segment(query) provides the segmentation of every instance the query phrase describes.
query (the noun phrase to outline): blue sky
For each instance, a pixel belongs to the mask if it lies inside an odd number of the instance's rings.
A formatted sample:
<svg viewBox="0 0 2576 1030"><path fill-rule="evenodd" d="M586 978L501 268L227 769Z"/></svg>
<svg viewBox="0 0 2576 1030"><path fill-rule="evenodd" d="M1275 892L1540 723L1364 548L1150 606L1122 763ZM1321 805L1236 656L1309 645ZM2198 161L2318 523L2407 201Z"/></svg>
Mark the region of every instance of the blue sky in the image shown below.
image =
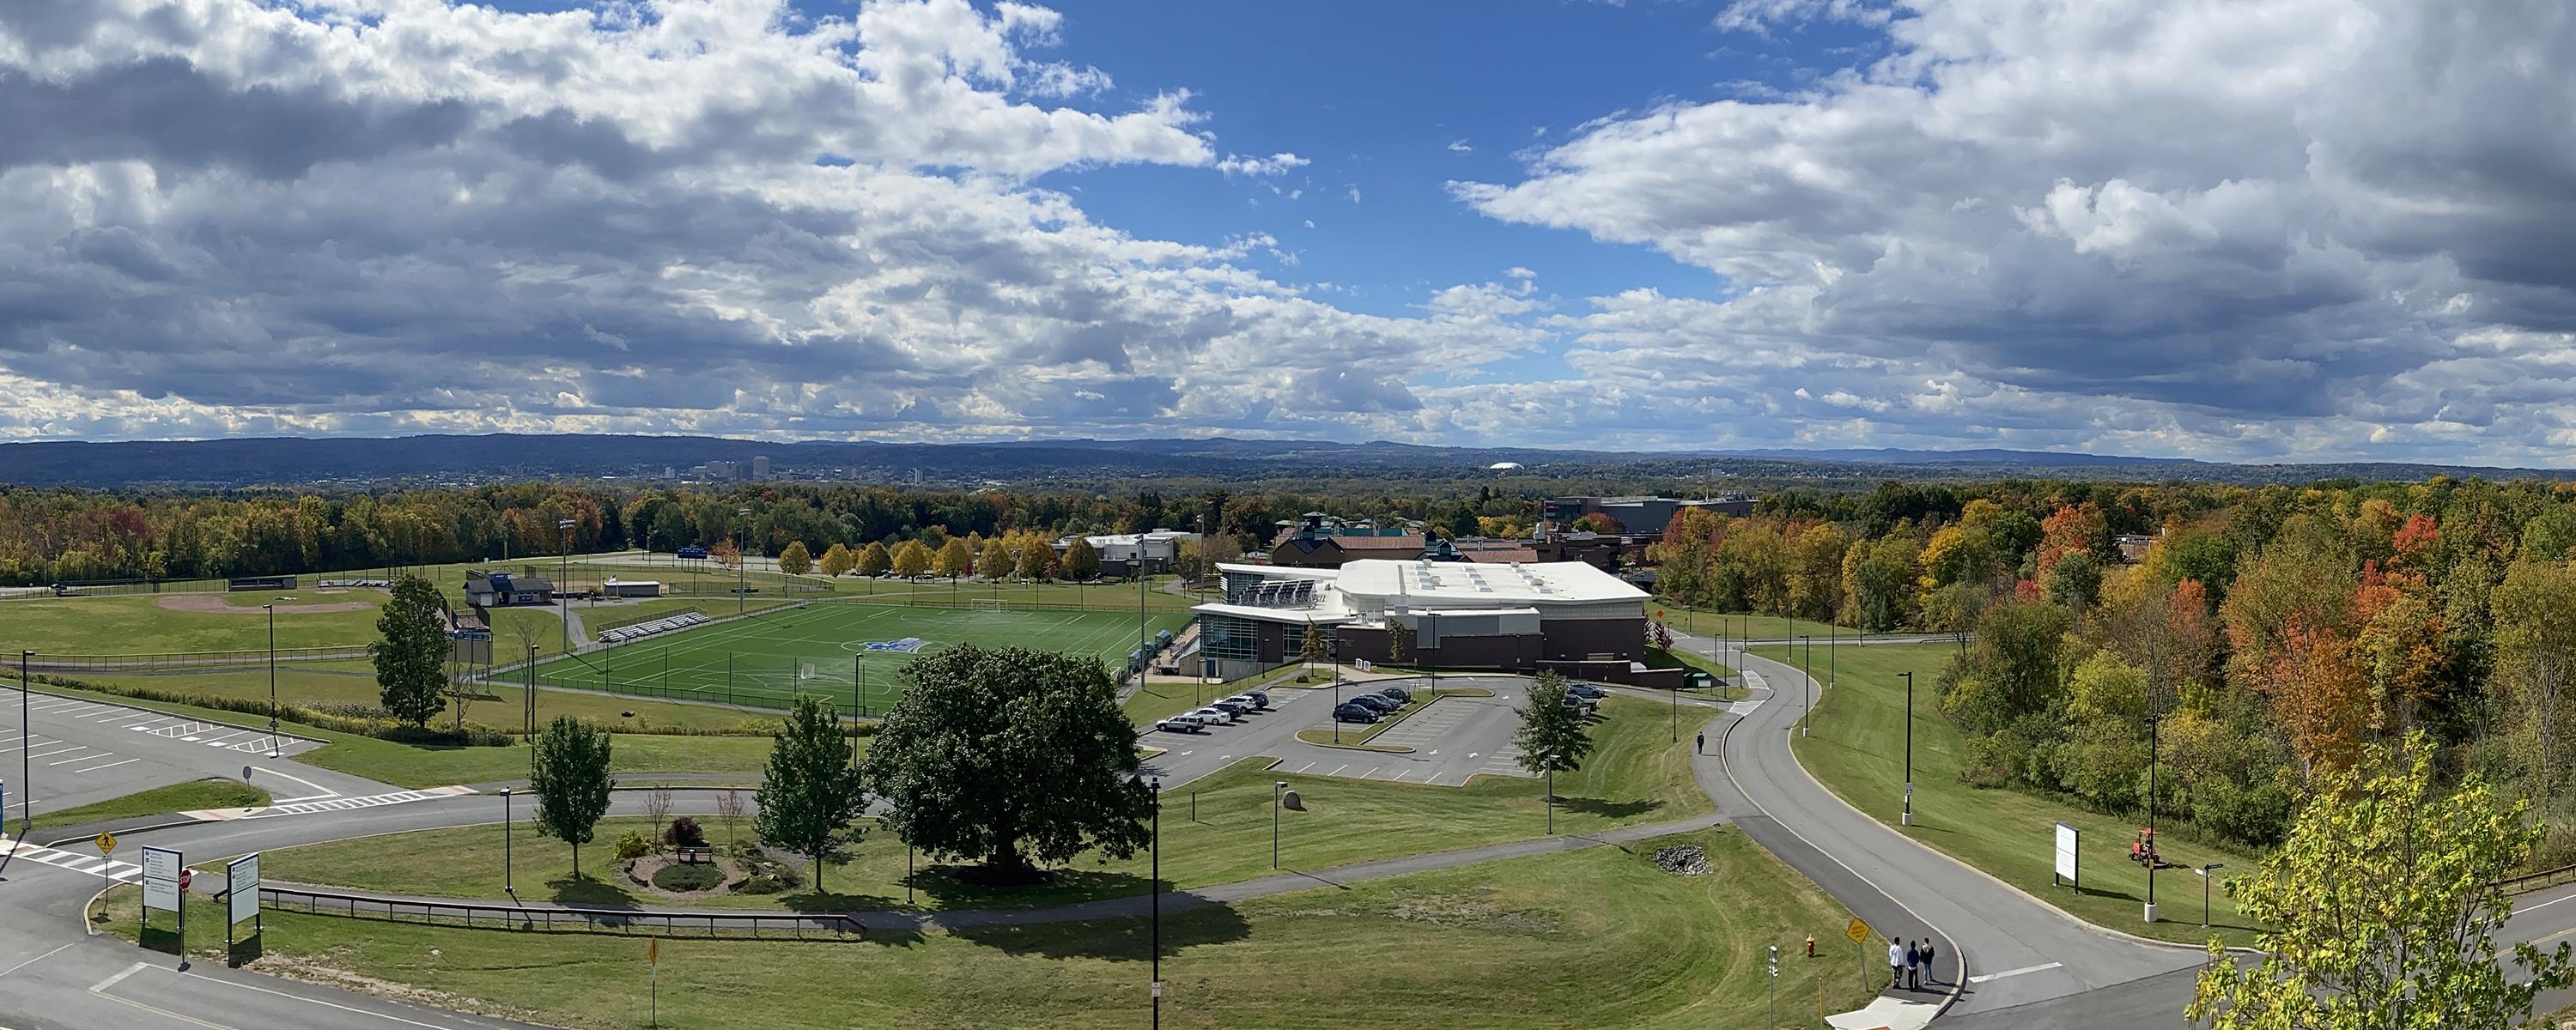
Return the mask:
<svg viewBox="0 0 2576 1030"><path fill-rule="evenodd" d="M2242 460L2403 460L2559 465L2576 441L2576 149L2575 11L2547 0L2261 0L2189 6L2142 0L1632 0L1628 3L1196 5L899 0L793 7L780 0L650 0L485 7L369 0L107 0L0 7L0 100L15 133L0 155L0 440L483 431L689 432L764 438L956 440L1217 434L1626 448L2009 447Z"/></svg>

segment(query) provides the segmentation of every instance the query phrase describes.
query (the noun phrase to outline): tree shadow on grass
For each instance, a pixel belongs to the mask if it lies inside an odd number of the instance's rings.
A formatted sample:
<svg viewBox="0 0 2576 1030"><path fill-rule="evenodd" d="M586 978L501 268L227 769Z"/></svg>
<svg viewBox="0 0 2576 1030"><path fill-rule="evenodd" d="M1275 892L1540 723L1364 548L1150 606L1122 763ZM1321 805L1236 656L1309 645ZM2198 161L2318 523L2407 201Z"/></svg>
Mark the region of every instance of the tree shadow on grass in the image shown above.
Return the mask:
<svg viewBox="0 0 2576 1030"><path fill-rule="evenodd" d="M1664 801L1654 800L1611 801L1602 799L1559 796L1558 806L1568 812L1592 815L1613 819L1629 818L1653 812L1664 807Z"/></svg>
<svg viewBox="0 0 2576 1030"><path fill-rule="evenodd" d="M568 876L545 881L544 886L550 891L547 900L571 907L595 909L637 909L642 907L636 895L615 883L585 876L575 877Z"/></svg>
<svg viewBox="0 0 2576 1030"><path fill-rule="evenodd" d="M1156 935L1154 921L1148 915L1066 923L977 925L950 927L947 933L956 938L996 949L1013 956L1039 956L1052 959L1089 958L1142 963L1147 960ZM1159 925L1162 956L1167 959L1190 947L1239 941L1250 937L1250 923L1230 905L1206 905L1173 912L1169 897Z"/></svg>
<svg viewBox="0 0 2576 1030"><path fill-rule="evenodd" d="M931 903L944 909L1013 907L1060 904L1116 897L1143 897L1151 891L1151 882L1145 877L1119 872L1065 868L1047 870L1037 878L1018 882L998 881L980 864L940 864L920 867L912 877L912 886ZM1167 892L1173 889L1168 880L1162 886Z"/></svg>
<svg viewBox="0 0 2576 1030"><path fill-rule="evenodd" d="M807 891L802 893L784 895L779 898L780 905L788 910L801 913L833 913L904 908L900 898L871 894Z"/></svg>

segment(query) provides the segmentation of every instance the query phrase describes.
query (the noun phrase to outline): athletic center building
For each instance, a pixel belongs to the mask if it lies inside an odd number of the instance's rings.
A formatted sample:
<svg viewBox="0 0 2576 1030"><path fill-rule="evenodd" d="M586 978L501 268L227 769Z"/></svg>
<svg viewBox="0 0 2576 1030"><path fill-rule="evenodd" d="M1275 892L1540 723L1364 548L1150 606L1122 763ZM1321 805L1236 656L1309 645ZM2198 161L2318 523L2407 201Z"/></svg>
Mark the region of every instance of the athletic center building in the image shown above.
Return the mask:
<svg viewBox="0 0 2576 1030"><path fill-rule="evenodd" d="M1645 667L1646 593L1586 562L1480 563L1361 559L1331 569L1221 564L1225 600L1198 606L1206 674L1229 680L1298 660L1308 627L1322 635L1329 654L1343 661L1390 662L1390 626L1400 625L1412 631L1413 651L1400 664L1448 669L1532 672L1550 668L1574 678L1654 686L1679 686L1683 670Z"/></svg>

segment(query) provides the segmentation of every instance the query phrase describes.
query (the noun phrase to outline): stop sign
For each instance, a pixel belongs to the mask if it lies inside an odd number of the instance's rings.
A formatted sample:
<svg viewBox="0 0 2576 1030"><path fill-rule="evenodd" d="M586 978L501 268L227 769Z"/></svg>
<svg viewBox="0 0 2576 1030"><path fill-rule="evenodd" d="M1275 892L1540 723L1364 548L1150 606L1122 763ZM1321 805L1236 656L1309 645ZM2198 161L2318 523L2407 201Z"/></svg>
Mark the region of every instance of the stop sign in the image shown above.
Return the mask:
<svg viewBox="0 0 2576 1030"><path fill-rule="evenodd" d="M182 867L179 878L179 889L183 892L191 889L193 870Z"/></svg>

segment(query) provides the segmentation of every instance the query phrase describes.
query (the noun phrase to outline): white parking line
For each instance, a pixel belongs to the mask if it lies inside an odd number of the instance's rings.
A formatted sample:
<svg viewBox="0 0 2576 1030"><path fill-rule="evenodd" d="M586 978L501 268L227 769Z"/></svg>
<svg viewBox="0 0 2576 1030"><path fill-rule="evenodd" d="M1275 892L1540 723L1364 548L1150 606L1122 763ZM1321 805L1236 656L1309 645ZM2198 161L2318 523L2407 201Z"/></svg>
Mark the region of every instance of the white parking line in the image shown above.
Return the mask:
<svg viewBox="0 0 2576 1030"><path fill-rule="evenodd" d="M69 748L43 751L31 751L25 756L29 759L47 757L51 755L64 753L68 750L83 750L84 748L74 746ZM43 745L49 747L51 745Z"/></svg>
<svg viewBox="0 0 2576 1030"><path fill-rule="evenodd" d="M101 750L96 753L47 763L51 766L58 766L75 762L92 761L109 756L114 753Z"/></svg>
<svg viewBox="0 0 2576 1030"><path fill-rule="evenodd" d="M140 760L136 758L129 758L120 761L72 770L73 774L83 774L129 764ZM106 757L104 756L92 756L96 757Z"/></svg>

